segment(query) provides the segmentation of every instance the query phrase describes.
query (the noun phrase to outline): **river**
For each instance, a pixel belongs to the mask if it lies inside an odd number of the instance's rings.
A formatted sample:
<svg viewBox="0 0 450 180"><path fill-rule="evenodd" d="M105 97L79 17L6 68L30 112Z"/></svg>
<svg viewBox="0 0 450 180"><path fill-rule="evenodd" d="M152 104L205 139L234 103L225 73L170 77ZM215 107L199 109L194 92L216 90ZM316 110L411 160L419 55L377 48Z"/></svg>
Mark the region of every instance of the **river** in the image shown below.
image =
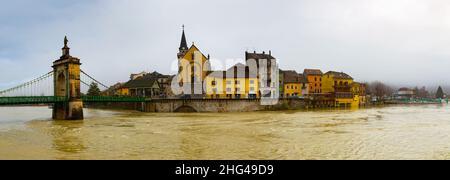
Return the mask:
<svg viewBox="0 0 450 180"><path fill-rule="evenodd" d="M272 112L226 113L163 114L128 111L116 111L85 109L85 121L51 121L51 110L46 107L0 107L0 159L159 159L299 159L450 159L450 107L446 105L422 105L420 106L394 106L353 110L288 111Z"/></svg>

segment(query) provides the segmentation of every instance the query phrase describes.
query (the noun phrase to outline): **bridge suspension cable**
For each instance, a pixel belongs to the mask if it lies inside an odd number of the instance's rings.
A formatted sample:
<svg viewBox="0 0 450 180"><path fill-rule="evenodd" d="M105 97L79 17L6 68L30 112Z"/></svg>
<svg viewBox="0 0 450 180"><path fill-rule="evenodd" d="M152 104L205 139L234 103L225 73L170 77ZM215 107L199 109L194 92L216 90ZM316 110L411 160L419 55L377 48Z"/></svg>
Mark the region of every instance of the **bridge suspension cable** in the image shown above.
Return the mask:
<svg viewBox="0 0 450 180"><path fill-rule="evenodd" d="M86 73L82 70L80 70L82 74L86 75L89 79L98 84L104 87L105 88L109 88L109 87L105 85L88 74Z"/></svg>
<svg viewBox="0 0 450 180"><path fill-rule="evenodd" d="M53 96L54 92L53 91L53 71L51 71L39 77L32 80L11 88L1 91L0 92L0 96L2 97L27 96Z"/></svg>
<svg viewBox="0 0 450 180"><path fill-rule="evenodd" d="M80 78L81 86L81 91L86 94L88 94L87 93L89 89L93 82L94 83L98 85L100 90L103 91L108 89L110 88L103 83L94 78L93 77L82 70L80 70L81 74Z"/></svg>

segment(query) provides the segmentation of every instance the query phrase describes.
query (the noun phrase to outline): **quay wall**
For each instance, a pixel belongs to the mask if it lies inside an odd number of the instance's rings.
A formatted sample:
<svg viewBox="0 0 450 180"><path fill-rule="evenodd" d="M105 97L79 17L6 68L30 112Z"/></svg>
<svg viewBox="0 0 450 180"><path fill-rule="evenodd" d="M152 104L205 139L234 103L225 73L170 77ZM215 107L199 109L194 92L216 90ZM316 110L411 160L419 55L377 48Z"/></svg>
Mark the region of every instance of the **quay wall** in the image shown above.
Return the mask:
<svg viewBox="0 0 450 180"><path fill-rule="evenodd" d="M242 112L263 111L292 110L316 108L323 108L330 107L332 102L303 99L279 99L277 104L273 105L261 105L261 99L154 99L146 102L139 103L133 102L128 103L124 102L100 103L85 103L86 108L112 109L129 110L135 110L145 112L159 112L163 113L178 112Z"/></svg>
<svg viewBox="0 0 450 180"><path fill-rule="evenodd" d="M298 109L302 109L307 107L306 101L302 99L280 99L276 105L271 105L267 106L261 105L261 100L257 99L243 99L239 100L229 99L189 99L181 100L167 99L162 100L153 100L144 104L140 110L146 112L241 112L262 111L279 110Z"/></svg>

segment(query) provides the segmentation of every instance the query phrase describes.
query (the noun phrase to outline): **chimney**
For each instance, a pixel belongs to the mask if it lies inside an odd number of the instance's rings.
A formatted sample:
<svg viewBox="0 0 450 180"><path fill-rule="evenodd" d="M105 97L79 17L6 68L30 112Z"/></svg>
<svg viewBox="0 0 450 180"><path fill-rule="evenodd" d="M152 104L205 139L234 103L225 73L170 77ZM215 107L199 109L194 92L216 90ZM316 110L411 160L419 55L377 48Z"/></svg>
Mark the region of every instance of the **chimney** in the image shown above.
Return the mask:
<svg viewBox="0 0 450 180"><path fill-rule="evenodd" d="M263 51L263 54L265 54L265 51Z"/></svg>
<svg viewBox="0 0 450 180"><path fill-rule="evenodd" d="M271 55L271 50L269 50L269 55Z"/></svg>

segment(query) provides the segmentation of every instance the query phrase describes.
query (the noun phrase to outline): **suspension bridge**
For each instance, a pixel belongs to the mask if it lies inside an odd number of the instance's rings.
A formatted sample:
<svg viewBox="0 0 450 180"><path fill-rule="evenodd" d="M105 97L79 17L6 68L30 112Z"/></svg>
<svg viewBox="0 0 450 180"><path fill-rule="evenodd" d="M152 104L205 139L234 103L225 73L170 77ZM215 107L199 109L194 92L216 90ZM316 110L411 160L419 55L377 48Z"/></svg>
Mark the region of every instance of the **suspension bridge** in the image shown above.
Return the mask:
<svg viewBox="0 0 450 180"><path fill-rule="evenodd" d="M62 56L57 60L53 62L53 70L43 75L29 81L8 89L0 91L0 106L16 106L25 105L48 104L52 105L53 109L53 119L58 120L83 120L83 103L93 103L100 102L104 103L125 102L145 102L146 98L139 97L99 96L88 96L86 93L92 83L98 84L100 89L108 90L108 86L94 78L80 68L81 64L79 59L70 55L70 49L67 45L68 41L66 37L64 40L64 46L62 49Z"/></svg>

